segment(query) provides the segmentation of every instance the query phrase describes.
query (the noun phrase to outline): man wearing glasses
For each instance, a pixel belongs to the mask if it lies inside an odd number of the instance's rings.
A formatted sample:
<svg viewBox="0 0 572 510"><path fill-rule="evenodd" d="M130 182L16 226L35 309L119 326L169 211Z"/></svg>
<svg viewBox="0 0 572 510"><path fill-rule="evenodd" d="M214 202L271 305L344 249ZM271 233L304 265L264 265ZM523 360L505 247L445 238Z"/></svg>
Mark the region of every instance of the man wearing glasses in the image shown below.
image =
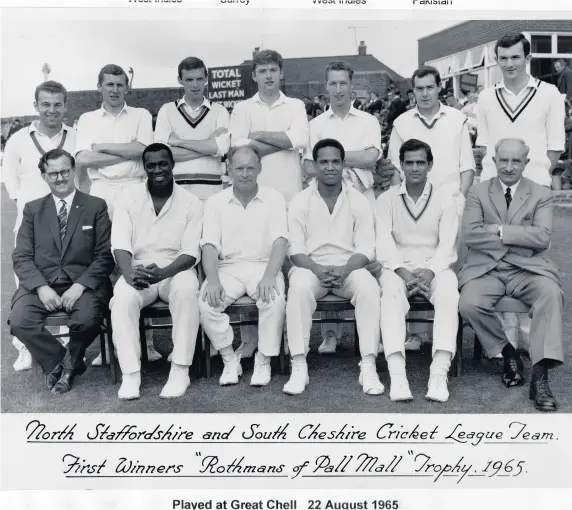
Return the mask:
<svg viewBox="0 0 572 510"><path fill-rule="evenodd" d="M86 349L100 333L101 325L111 294L110 275L115 265L110 248L111 225L105 201L78 191L75 186L75 159L64 149L52 149L41 157L39 167L42 177L51 191L48 195L26 204L13 255L14 272L19 280L19 286L12 300L10 323L12 334L19 338L46 373L46 386L54 394L67 393L72 387L75 377L84 373L87 367L83 359ZM70 316L70 341L65 349L46 328L44 322L47 316L56 311L66 311Z"/></svg>

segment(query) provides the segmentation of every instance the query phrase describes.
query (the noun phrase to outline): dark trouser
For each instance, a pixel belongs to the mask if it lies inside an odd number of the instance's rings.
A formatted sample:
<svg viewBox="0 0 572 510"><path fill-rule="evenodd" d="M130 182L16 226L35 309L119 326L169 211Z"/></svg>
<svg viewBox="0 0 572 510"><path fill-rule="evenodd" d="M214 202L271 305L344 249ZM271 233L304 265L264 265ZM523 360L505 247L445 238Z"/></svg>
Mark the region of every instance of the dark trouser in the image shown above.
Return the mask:
<svg viewBox="0 0 572 510"><path fill-rule="evenodd" d="M66 350L60 343L44 326L44 320L51 313L47 311L36 293L29 293L18 299L13 305L10 317L11 334L18 338L28 349L33 357L40 365L45 374L49 374L64 358ZM90 289L85 289L71 311L69 324L70 338L68 349L73 367L77 368L82 362L87 348L100 334L104 314L106 307L94 294ZM53 286L54 290L61 296L70 286L59 287Z"/></svg>
<svg viewBox="0 0 572 510"><path fill-rule="evenodd" d="M490 358L500 353L508 342L494 308L496 303L505 295L513 297L531 307L529 314L532 318L530 333L530 356L533 365L545 359L551 368L563 363L563 343L562 320L563 294L560 285L550 278L526 272L501 261L497 269L463 285L460 296L459 309L461 316L471 325L482 344L485 351Z"/></svg>

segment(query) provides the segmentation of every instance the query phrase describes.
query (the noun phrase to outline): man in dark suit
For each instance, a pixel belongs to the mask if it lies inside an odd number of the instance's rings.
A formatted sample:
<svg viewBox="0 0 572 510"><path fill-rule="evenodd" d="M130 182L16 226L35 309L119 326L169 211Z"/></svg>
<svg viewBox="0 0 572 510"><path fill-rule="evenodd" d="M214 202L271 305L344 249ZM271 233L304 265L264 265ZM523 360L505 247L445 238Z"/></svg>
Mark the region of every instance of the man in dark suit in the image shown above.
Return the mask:
<svg viewBox="0 0 572 510"><path fill-rule="evenodd" d="M461 291L459 309L462 316L473 328L489 358L501 353L504 359L503 382L507 388L524 385L523 364L516 350L508 340L494 309L496 303L505 295L516 298L531 307L530 356L533 365L530 394L536 409L543 411L557 411L557 403L548 384L548 370L563 364L563 342L562 319L563 293L561 288L559 271L549 258L547 253L551 236L553 216L552 192L521 175L528 162L529 149L523 140L503 139L496 144L494 160L498 176L472 187L467 198L463 218L463 239L469 250L459 276Z"/></svg>
<svg viewBox="0 0 572 510"><path fill-rule="evenodd" d="M13 298L10 320L12 334L21 340L41 366L46 376L47 387L54 393L64 393L70 390L75 377L85 372L84 354L87 348L99 334L103 318L111 296L110 275L115 265L110 248L111 223L104 200L85 194L75 189L75 160L66 150L55 149L47 152L40 158L39 167L43 178L52 191L48 196L26 203L13 257L14 271L19 280L19 286ZM70 314L70 340L66 350L44 326L45 317L58 310L64 310Z"/></svg>
<svg viewBox="0 0 572 510"><path fill-rule="evenodd" d="M560 93L566 96L567 101L572 99L572 70L566 63L565 59L559 59L554 62L554 68L558 74L558 78L557 87Z"/></svg>

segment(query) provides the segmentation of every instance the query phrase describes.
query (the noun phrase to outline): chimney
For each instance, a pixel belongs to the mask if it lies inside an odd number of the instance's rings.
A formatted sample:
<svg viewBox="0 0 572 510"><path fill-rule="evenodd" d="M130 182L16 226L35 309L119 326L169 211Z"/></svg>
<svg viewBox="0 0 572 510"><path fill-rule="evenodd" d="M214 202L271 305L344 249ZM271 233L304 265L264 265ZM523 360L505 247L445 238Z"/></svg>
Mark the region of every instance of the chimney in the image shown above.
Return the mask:
<svg viewBox="0 0 572 510"><path fill-rule="evenodd" d="M260 47L255 47L253 53L253 57L257 54L259 53L260 49Z"/></svg>
<svg viewBox="0 0 572 510"><path fill-rule="evenodd" d="M367 47L364 42L365 41L360 41L360 44L358 48L358 55L360 56L364 56L366 55Z"/></svg>

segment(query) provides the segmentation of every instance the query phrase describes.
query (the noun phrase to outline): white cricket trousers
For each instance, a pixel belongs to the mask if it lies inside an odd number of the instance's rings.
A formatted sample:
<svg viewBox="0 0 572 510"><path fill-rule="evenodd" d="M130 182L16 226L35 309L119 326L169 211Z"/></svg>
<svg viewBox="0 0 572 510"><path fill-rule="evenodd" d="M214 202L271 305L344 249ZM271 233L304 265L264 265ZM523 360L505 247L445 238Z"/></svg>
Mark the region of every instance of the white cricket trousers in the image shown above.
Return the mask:
<svg viewBox="0 0 572 510"><path fill-rule="evenodd" d="M253 299L257 298L256 294L258 284L262 278L267 266L267 262L238 262L221 266L218 271L221 284L225 291L225 299L223 305L219 307L211 307L207 301L203 301L202 294L209 280L203 283L199 299L199 306L201 323L214 348L219 351L224 348L232 345L234 336L229 317L224 310L242 296L247 295ZM265 356L279 356L285 316L285 287L283 273L279 271L276 277L276 282L279 292L271 303L265 303L259 299L255 299L259 315L258 322L258 350Z"/></svg>
<svg viewBox="0 0 572 510"><path fill-rule="evenodd" d="M380 278L381 290L381 333L386 358L394 353L399 352L405 357L406 324L405 319L410 307L406 293L406 285L402 278L393 271L384 269ZM449 352L454 356L456 349L456 337L458 326L458 307L459 297L457 277L452 269L446 269L435 276L430 285L430 301L435 310L433 329L433 343L432 350L433 356L437 350L443 350Z"/></svg>
<svg viewBox="0 0 572 510"><path fill-rule="evenodd" d="M172 362L179 365L188 366L192 364L199 324L198 297L198 280L194 270L188 269L145 289L137 290L127 284L122 275L114 288L114 294L110 303L111 317L113 328L113 342L115 346L122 373L129 374L140 371L141 346L139 336L139 319L141 309L160 299L168 303L173 322L172 335L173 345Z"/></svg>
<svg viewBox="0 0 572 510"><path fill-rule="evenodd" d="M379 326L380 308L379 301L380 289L374 277L365 269L359 269L351 272L339 289L330 289L322 287L319 280L315 274L307 269L294 267L289 274L289 288L286 309L286 316L289 349L292 356L308 354L313 315L317 306L317 300L324 297L331 290L333 294L350 300L355 309L355 315L359 339L360 352L362 357L370 354L377 355L380 338L380 330Z"/></svg>

